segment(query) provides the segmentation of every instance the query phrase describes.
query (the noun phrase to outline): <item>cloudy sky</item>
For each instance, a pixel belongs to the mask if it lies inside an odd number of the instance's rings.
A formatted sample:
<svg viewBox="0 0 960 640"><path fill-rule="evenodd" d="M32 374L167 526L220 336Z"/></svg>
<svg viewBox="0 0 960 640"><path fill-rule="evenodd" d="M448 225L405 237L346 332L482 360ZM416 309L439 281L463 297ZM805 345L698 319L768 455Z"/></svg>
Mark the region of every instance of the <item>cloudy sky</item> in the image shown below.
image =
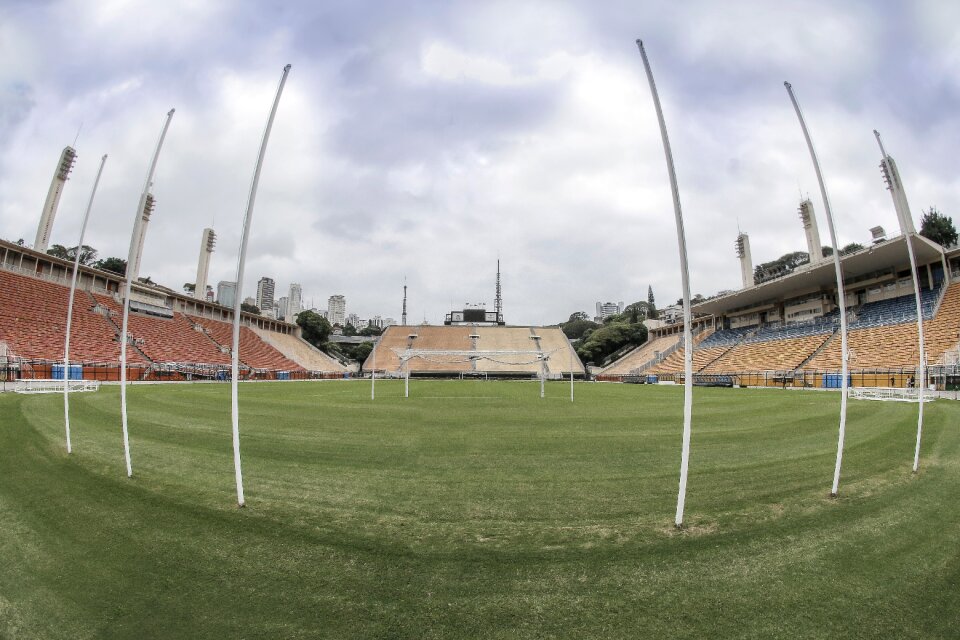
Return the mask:
<svg viewBox="0 0 960 640"><path fill-rule="evenodd" d="M409 285L410 321L442 322L443 313L466 302L493 302L496 259L501 259L506 321L513 323L553 323L603 300L643 300L650 284L661 307L680 296L675 225L659 132L635 39L643 38L655 74L673 146L689 244L692 290L707 295L740 285L733 245L738 227L750 234L755 263L806 248L796 211L801 192L813 196L825 242L829 239L814 174L783 80L792 82L817 146L837 221L840 244L867 242L872 225L896 230L896 216L877 169L880 157L871 129L878 128L900 168L915 217L932 204L954 218L960 214L960 177L956 150L960 129L960 7L956 2L536 2L266 2L85 0L57 2L0 0L0 238L32 242L53 168L63 147L76 141L79 159L63 196L51 242L73 246L101 155L110 154L86 239L105 256L125 256L140 191L167 110L176 109L154 182L157 205L147 238L141 273L173 288L194 280L202 228L213 225L219 237L210 282L234 279L242 218L263 126L284 64L293 65L270 142L255 212L243 294L252 294L259 276L273 277L280 293L291 282L302 282L305 302L324 309L329 294L345 294L349 313L399 317L404 277Z"/></svg>

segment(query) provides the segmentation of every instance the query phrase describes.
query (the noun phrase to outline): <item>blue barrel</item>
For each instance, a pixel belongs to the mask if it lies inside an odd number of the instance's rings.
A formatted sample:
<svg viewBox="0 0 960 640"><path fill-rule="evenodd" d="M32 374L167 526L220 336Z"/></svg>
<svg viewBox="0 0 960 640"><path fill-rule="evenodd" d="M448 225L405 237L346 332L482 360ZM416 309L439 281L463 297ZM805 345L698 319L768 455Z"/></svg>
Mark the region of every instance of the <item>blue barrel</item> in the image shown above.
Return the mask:
<svg viewBox="0 0 960 640"><path fill-rule="evenodd" d="M842 374L824 374L822 377L822 388L829 388L840 389L842 386ZM848 387L852 386L852 376L848 374Z"/></svg>
<svg viewBox="0 0 960 640"><path fill-rule="evenodd" d="M69 380L82 380L82 365L76 364L71 364L69 367ZM52 378L58 380L64 380L64 364L54 364L52 367Z"/></svg>

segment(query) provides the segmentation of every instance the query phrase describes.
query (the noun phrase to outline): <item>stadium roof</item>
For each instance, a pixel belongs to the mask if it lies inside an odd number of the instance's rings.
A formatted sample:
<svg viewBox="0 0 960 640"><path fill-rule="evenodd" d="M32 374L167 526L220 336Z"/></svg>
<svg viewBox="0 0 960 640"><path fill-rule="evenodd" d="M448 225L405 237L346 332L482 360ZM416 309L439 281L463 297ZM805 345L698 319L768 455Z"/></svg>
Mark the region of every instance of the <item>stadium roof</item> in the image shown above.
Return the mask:
<svg viewBox="0 0 960 640"><path fill-rule="evenodd" d="M755 306L765 302L788 298L795 293L816 288L833 289L836 282L833 258L814 264L802 265L789 275L702 302L692 307L693 313L719 315L730 310ZM900 235L889 240L875 244L841 258L841 266L845 283L858 277L888 270L892 267L899 268L910 263L904 235ZM938 244L914 233L914 248L918 265L922 265L941 260L944 251Z"/></svg>

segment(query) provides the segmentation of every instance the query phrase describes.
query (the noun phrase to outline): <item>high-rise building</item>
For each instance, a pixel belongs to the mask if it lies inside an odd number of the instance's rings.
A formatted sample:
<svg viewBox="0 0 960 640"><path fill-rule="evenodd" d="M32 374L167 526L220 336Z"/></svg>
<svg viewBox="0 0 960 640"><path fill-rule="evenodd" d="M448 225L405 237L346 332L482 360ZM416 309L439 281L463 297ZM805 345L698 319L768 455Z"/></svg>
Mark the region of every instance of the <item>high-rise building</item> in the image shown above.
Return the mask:
<svg viewBox="0 0 960 640"><path fill-rule="evenodd" d="M222 305L231 308L235 306L236 283L232 281L220 281L217 286L217 302Z"/></svg>
<svg viewBox="0 0 960 640"><path fill-rule="evenodd" d="M596 313L595 322L602 322L604 318L614 315L622 313L625 304L621 301L616 304L612 302L596 302Z"/></svg>
<svg viewBox="0 0 960 640"><path fill-rule="evenodd" d="M272 278L262 277L259 281L257 286L256 305L263 311L267 310L272 311L274 304L274 297L275 283Z"/></svg>
<svg viewBox="0 0 960 640"><path fill-rule="evenodd" d="M303 309L302 294L301 284L297 283L291 283L289 290L287 308L284 317L291 321L293 317L300 313Z"/></svg>
<svg viewBox="0 0 960 640"><path fill-rule="evenodd" d="M333 295L328 298L328 321L333 325L338 324L342 327L345 323L346 319L346 303L344 295L336 294L338 295Z"/></svg>
<svg viewBox="0 0 960 640"><path fill-rule="evenodd" d="M363 328L361 325L361 320L357 314L353 313L347 315L346 320L347 324L349 324L358 329Z"/></svg>
<svg viewBox="0 0 960 640"><path fill-rule="evenodd" d="M289 298L285 296L278 299L276 307L276 315L277 319L283 320L287 318L289 313Z"/></svg>

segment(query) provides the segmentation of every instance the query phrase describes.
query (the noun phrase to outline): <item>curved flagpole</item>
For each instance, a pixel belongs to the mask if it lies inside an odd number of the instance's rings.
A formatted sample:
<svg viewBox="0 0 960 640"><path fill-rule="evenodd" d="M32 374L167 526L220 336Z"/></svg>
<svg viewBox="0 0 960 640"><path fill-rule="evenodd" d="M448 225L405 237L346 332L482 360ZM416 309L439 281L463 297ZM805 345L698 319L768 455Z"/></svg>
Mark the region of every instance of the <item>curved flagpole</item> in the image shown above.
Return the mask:
<svg viewBox="0 0 960 640"><path fill-rule="evenodd" d="M232 353L231 402L232 416L232 433L234 461L238 506L243 507L245 503L242 480L242 473L240 452L238 394L240 318L245 261L251 223L258 185L267 145L280 99L291 65L287 64L284 69L263 136L253 177L245 216L238 262L236 282L236 294L234 302Z"/></svg>
<svg viewBox="0 0 960 640"><path fill-rule="evenodd" d="M138 248L141 229L143 224L144 210L161 149L175 110L171 109L167 114L145 182L136 213L125 274L125 289L121 336L121 362L120 366L121 414L124 453L127 475L132 478L132 468L129 445L127 408L126 395L128 327L130 300L132 288L132 274Z"/></svg>
<svg viewBox="0 0 960 640"><path fill-rule="evenodd" d="M924 342L922 305L915 253L911 234L907 228L902 228L903 234L905 238L911 267L911 273L914 287L917 318L917 324L919 357L916 381L918 392L918 419L915 452L912 470L914 473L918 472L924 408L924 395L926 384L926 358ZM891 194L894 200L895 208L900 209L899 213L905 218L910 215L906 197L898 178L890 169L890 158L883 147L879 132L873 130L883 157L883 167L889 178Z"/></svg>
<svg viewBox="0 0 960 640"><path fill-rule="evenodd" d="M832 245L838 295L838 305L840 314L842 362L841 398L838 443L834 475L830 496L836 497L838 489L845 435L848 391L848 339L847 332L845 295L839 249L832 212L818 159L800 108L789 82L783 82L796 112L813 163L825 209Z"/></svg>
<svg viewBox="0 0 960 640"><path fill-rule="evenodd" d="M73 305L78 275L80 256L83 246L85 234L93 202L107 157L106 153L102 158L92 189L86 210L83 219L74 262L67 309L66 330L64 353L64 408L66 443L67 452L72 453L70 425L69 397L70 345Z"/></svg>
<svg viewBox="0 0 960 640"><path fill-rule="evenodd" d="M689 275L685 234L678 187L670 144L663 114L651 68L641 40L637 39L636 43L642 57L659 123L672 193L676 222L681 270L684 318L684 340L685 344L684 365L684 414L680 477L675 523L676 527L682 527L683 521L688 470L691 429L692 399L692 357L693 343L692 338Z"/></svg>

